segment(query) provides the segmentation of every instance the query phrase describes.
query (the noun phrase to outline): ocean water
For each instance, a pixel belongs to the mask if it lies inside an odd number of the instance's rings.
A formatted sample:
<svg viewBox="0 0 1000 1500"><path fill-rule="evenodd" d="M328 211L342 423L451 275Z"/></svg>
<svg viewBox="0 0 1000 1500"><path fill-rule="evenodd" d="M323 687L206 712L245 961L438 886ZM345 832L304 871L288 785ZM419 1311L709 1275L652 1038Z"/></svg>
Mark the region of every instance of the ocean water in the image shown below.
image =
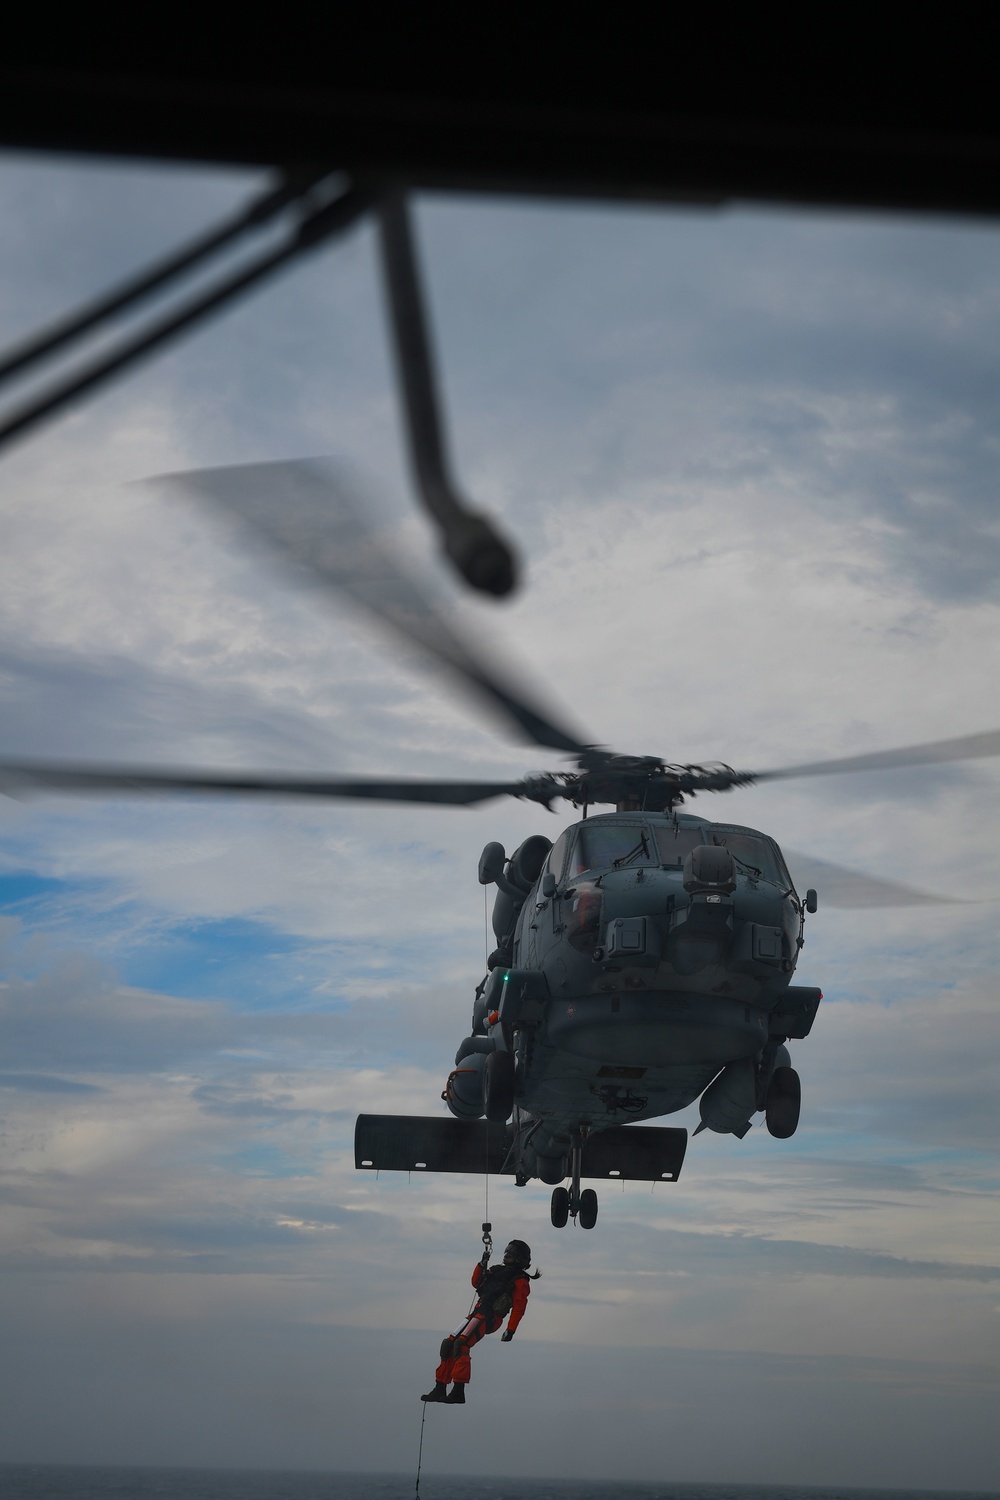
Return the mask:
<svg viewBox="0 0 1000 1500"><path fill-rule="evenodd" d="M208 1469L103 1467L42 1465L0 1465L0 1500L411 1500L415 1493L415 1475L352 1474ZM960 1492L846 1488L650 1483L457 1476L440 1476L424 1472L420 1481L420 1500L955 1500ZM964 1500L999 1500L995 1492L961 1492Z"/></svg>

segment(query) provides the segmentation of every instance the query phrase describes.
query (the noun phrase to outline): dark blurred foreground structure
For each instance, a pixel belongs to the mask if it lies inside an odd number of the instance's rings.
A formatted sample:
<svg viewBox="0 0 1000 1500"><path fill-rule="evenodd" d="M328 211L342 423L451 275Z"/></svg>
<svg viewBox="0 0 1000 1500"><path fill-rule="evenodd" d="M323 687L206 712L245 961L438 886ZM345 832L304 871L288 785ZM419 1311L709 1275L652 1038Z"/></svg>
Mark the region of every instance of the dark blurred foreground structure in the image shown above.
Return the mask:
<svg viewBox="0 0 1000 1500"><path fill-rule="evenodd" d="M760 13L703 12L696 22L677 9L595 14L557 10L537 15L446 7L289 6L259 12L123 11L40 12L38 20L11 17L0 62L0 146L205 162L341 167L354 178L432 189L712 203L731 199L981 214L1000 211L1000 118L995 21L987 10L925 18L897 14L893 36L834 10L812 12L799 23Z"/></svg>
<svg viewBox="0 0 1000 1500"><path fill-rule="evenodd" d="M713 206L735 201L988 216L1000 211L1000 117L991 13L917 28L907 16L891 38L854 19L852 33L835 12L810 13L808 29L756 13L706 13L695 27L677 9L589 16L556 10L528 15L428 6L292 6L252 13L73 12L10 24L0 56L0 148L277 169L272 186L243 211L0 355L0 384L6 388L69 354L236 243L284 221L285 237L126 335L20 400L18 386L0 414L0 449L371 213L378 217L387 300L414 485L456 572L474 589L499 597L516 588L519 566L516 550L487 517L470 508L452 471L434 367L433 346L405 199L411 189Z"/></svg>

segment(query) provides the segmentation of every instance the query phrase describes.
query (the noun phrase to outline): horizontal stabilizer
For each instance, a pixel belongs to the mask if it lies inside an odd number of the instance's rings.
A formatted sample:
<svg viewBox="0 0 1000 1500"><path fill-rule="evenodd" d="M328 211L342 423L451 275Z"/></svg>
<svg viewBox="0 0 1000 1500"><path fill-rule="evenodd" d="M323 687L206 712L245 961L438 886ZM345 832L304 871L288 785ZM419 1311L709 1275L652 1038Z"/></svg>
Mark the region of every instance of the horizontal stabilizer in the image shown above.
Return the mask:
<svg viewBox="0 0 1000 1500"><path fill-rule="evenodd" d="M593 1134L583 1146L581 1176L588 1178L607 1178L648 1181L677 1180L683 1163L687 1145L687 1130L682 1128L646 1127L629 1125L613 1127Z"/></svg>
<svg viewBox="0 0 1000 1500"><path fill-rule="evenodd" d="M510 1145L506 1126L480 1121L463 1121L438 1118L369 1114L358 1116L355 1134L355 1164L357 1168L402 1171L424 1170L434 1172L500 1173Z"/></svg>
<svg viewBox="0 0 1000 1500"><path fill-rule="evenodd" d="M376 1170L514 1174L513 1161L506 1161L512 1143L509 1128L483 1121L466 1121L395 1115L359 1115L355 1133L355 1167ZM686 1129L629 1126L616 1126L594 1134L582 1147L582 1177L589 1178L654 1181L675 1180L679 1176L687 1145Z"/></svg>

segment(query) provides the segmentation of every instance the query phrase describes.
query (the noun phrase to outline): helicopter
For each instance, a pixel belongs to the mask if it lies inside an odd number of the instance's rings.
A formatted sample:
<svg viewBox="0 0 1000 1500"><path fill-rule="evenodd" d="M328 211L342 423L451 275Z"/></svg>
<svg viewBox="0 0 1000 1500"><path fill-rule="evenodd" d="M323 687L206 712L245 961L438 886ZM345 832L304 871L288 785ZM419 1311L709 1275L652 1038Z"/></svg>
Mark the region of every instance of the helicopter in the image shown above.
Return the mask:
<svg viewBox="0 0 1000 1500"><path fill-rule="evenodd" d="M238 466L159 477L157 485L208 505L260 538L289 566L342 595L408 648L419 650L527 741L571 758L572 768L503 781L314 777L0 760L0 790L14 794L39 790L123 794L198 793L356 799L462 807L510 796L546 809L568 802L582 815L554 840L533 833L508 857L502 843L487 843L479 862L479 884L496 888L492 925L497 945L474 995L471 1024L441 1094L452 1118L361 1114L355 1131L355 1164L360 1170L452 1171L509 1175L521 1187L536 1178L552 1186L551 1223L595 1226L598 1195L583 1180L676 1181L684 1161L687 1130L642 1124L698 1103L701 1128L742 1138L760 1111L772 1136L787 1140L799 1122L801 1088L787 1045L810 1035L822 991L793 983L807 918L819 908L816 889L799 894L782 850L765 832L680 811L692 797L782 779L935 764L1000 754L1000 730L893 750L754 773L724 764L673 764L657 756L619 754L588 741L536 699L521 677L449 615L449 607L374 528L370 507L355 502L352 479L330 461L311 460ZM884 881L882 905L919 894Z"/></svg>
<svg viewBox="0 0 1000 1500"><path fill-rule="evenodd" d="M785 1042L809 1035L822 995L816 988L790 985L808 912L818 908L814 889L800 901L776 843L755 830L677 813L682 790L714 789L727 773L664 767L650 758L608 756L565 781L566 794L591 802L615 799L615 812L582 819L554 842L541 834L528 837L508 860L501 843L488 843L478 866L480 883L498 886L492 924L498 943L474 1000L471 1033L459 1046L442 1098L461 1121L486 1120L463 1137L433 1121L361 1115L355 1134L358 1166L474 1170L482 1161L524 1186L533 1176L553 1186L550 1221L562 1228L571 1216L586 1230L597 1222L597 1190L580 1186L582 1177L677 1181L685 1156L687 1130L624 1124L671 1114L700 1099L701 1129L745 1136L753 1113L764 1108L770 1134L788 1139L798 1124L801 1090ZM490 1125L500 1126L495 1152L490 1150Z"/></svg>

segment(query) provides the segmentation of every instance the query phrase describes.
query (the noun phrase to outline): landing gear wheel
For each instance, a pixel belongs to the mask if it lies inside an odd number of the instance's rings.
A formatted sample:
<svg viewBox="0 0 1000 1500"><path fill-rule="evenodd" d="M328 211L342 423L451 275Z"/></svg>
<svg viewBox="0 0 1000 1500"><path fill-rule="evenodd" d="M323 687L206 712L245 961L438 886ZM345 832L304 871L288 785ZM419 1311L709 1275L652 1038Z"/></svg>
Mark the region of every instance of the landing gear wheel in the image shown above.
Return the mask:
<svg viewBox="0 0 1000 1500"><path fill-rule="evenodd" d="M595 1226L598 1215L598 1198L595 1190L587 1188L580 1193L579 1210L579 1223L581 1228L590 1229Z"/></svg>
<svg viewBox="0 0 1000 1500"><path fill-rule="evenodd" d="M514 1105L515 1067L513 1055L506 1052L491 1052L486 1059L484 1097L484 1112L487 1120L494 1123L504 1123L510 1118Z"/></svg>
<svg viewBox="0 0 1000 1500"><path fill-rule="evenodd" d="M555 1188L552 1194L550 1213L552 1226L559 1228L564 1227L568 1221L570 1203L568 1191L563 1185Z"/></svg>
<svg viewBox="0 0 1000 1500"><path fill-rule="evenodd" d="M795 1132L799 1120L801 1101L801 1086L799 1076L793 1068L779 1065L774 1071L767 1093L765 1111L767 1129L772 1136L781 1139L790 1138Z"/></svg>

